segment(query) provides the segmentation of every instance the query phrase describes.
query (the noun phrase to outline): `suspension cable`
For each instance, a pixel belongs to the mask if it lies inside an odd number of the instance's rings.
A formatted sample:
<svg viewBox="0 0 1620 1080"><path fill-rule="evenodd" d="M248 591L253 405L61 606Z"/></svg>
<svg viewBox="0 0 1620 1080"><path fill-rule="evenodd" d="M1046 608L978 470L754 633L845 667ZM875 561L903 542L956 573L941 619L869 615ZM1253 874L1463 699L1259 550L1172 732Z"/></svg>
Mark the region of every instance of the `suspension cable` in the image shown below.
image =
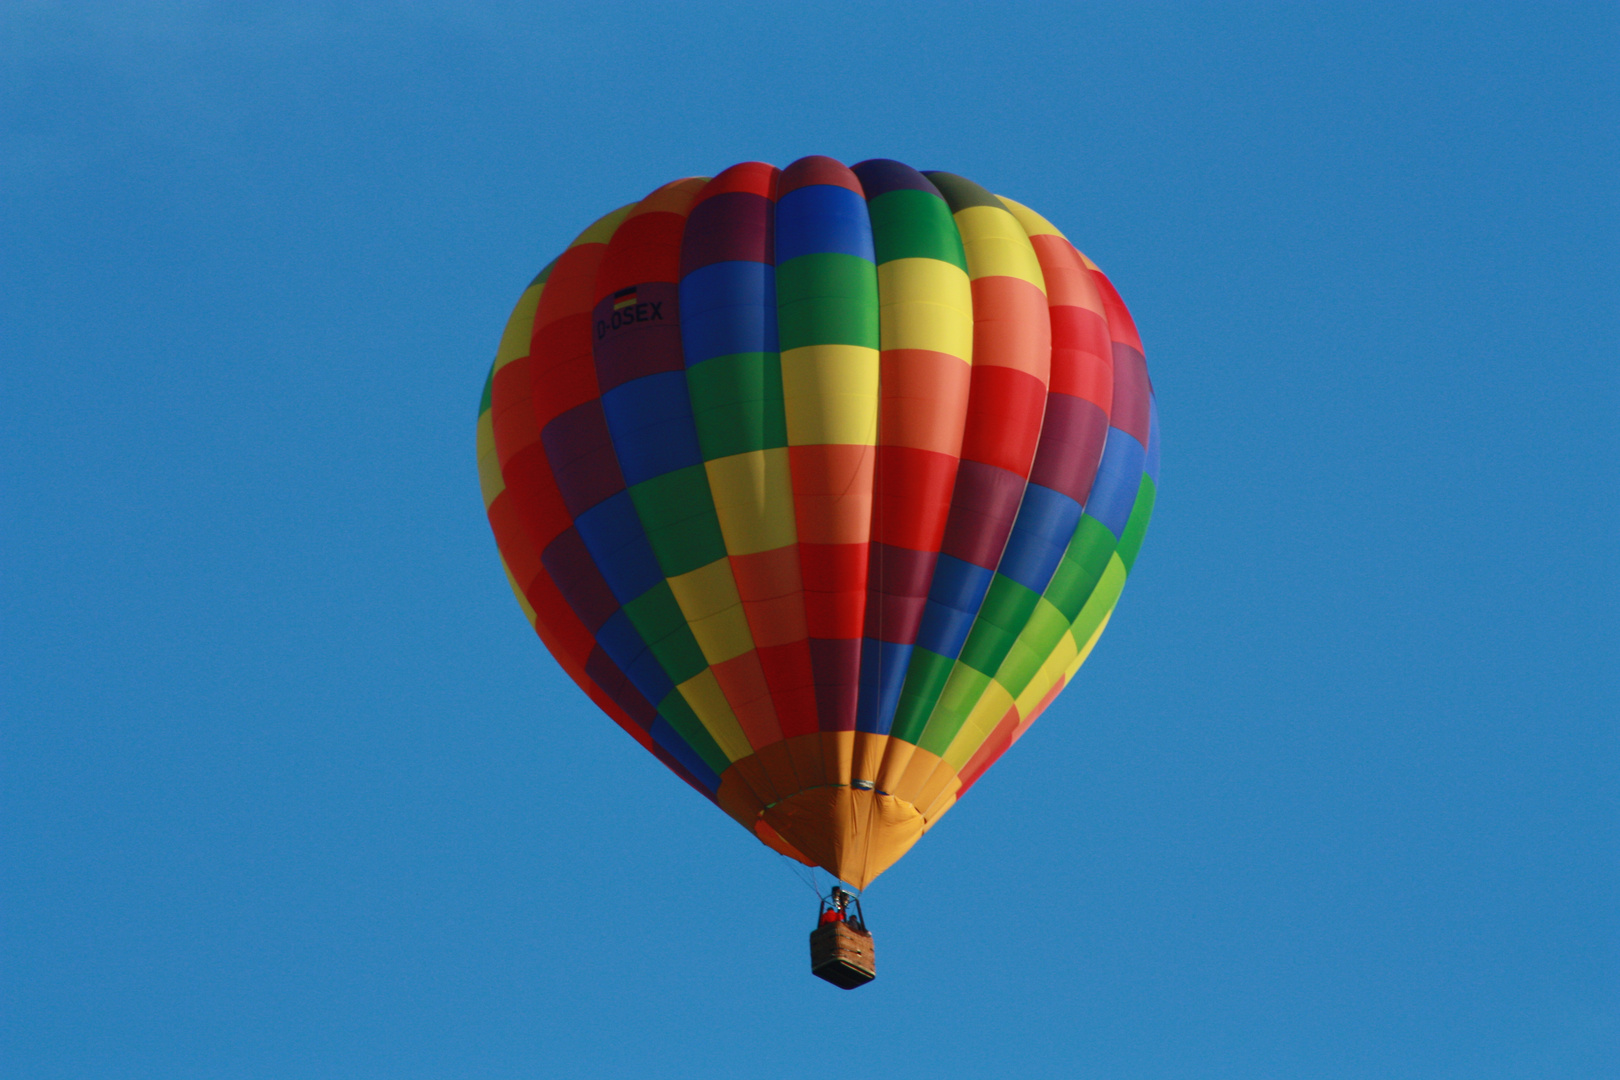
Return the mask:
<svg viewBox="0 0 1620 1080"><path fill-rule="evenodd" d="M802 882L816 895L819 903L824 899L823 894L817 886L813 879L814 868L811 868L811 876L807 876L798 862L777 851L779 856Z"/></svg>

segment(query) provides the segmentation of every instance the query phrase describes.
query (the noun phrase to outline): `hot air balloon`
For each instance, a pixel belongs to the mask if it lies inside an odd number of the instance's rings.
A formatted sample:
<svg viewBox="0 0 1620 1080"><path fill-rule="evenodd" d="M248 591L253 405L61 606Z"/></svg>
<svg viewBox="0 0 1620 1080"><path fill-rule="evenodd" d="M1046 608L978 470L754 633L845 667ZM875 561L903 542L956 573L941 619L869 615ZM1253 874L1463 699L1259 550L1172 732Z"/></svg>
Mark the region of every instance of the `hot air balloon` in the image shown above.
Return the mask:
<svg viewBox="0 0 1620 1080"><path fill-rule="evenodd" d="M1106 626L1140 547L1154 503L1159 461L1159 425L1139 335L1110 281L1041 215L959 176L876 159L853 166L809 156L781 169L757 161L670 183L590 224L523 292L503 334L481 401L476 448L487 513L516 599L553 656L597 705L666 766L771 848L862 889L904 854L1024 732L1073 677Z"/></svg>

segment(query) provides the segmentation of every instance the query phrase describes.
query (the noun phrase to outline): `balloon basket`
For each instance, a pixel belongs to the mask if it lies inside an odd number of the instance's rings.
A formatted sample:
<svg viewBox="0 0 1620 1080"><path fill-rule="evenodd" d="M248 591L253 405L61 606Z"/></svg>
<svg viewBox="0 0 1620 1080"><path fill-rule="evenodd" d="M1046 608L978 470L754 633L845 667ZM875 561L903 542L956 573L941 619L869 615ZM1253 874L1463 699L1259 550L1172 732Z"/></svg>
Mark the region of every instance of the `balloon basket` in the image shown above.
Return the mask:
<svg viewBox="0 0 1620 1080"><path fill-rule="evenodd" d="M811 965L813 974L843 989L853 989L875 979L875 957L872 934L841 921L819 925L810 935Z"/></svg>

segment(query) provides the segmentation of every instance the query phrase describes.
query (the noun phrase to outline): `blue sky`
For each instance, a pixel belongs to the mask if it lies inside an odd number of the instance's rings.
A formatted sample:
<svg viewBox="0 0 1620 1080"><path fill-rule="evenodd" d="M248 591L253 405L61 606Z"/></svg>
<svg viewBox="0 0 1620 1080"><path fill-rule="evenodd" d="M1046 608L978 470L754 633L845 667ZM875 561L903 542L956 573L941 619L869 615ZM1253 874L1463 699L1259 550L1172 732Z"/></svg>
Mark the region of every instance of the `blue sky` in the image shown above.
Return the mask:
<svg viewBox="0 0 1620 1080"><path fill-rule="evenodd" d="M1620 17L1607 5L767 5L42 3L20 0L0 12L0 376L9 415L3 439L0 1071L19 1078L1038 1077L1582 1078L1620 1073L1616 747L1617 155ZM815 901L791 871L596 714L528 631L501 575L479 497L471 443L478 393L507 312L528 279L588 221L672 178L814 153L950 170L1041 210L1111 275L1141 326L1164 425L1164 469L1156 518L1114 621L1076 683L949 817L867 894L882 974L850 995L810 978L804 945Z"/></svg>

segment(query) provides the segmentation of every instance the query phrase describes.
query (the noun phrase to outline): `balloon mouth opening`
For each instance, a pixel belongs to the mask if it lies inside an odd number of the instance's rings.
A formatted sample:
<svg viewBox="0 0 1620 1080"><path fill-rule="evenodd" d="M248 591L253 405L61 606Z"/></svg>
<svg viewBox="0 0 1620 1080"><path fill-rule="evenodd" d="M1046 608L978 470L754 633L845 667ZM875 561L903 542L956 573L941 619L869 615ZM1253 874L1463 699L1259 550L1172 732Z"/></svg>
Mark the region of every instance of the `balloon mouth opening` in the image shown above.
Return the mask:
<svg viewBox="0 0 1620 1080"><path fill-rule="evenodd" d="M858 889L864 889L915 844L927 826L922 814L913 804L876 790L868 781L867 786L824 786L801 791L764 810L754 829L762 839L761 827L767 827L805 862L819 866Z"/></svg>
<svg viewBox="0 0 1620 1080"><path fill-rule="evenodd" d="M815 867L819 864L801 852L778 833L762 815L756 819L752 830L758 839L768 847L807 866Z"/></svg>

